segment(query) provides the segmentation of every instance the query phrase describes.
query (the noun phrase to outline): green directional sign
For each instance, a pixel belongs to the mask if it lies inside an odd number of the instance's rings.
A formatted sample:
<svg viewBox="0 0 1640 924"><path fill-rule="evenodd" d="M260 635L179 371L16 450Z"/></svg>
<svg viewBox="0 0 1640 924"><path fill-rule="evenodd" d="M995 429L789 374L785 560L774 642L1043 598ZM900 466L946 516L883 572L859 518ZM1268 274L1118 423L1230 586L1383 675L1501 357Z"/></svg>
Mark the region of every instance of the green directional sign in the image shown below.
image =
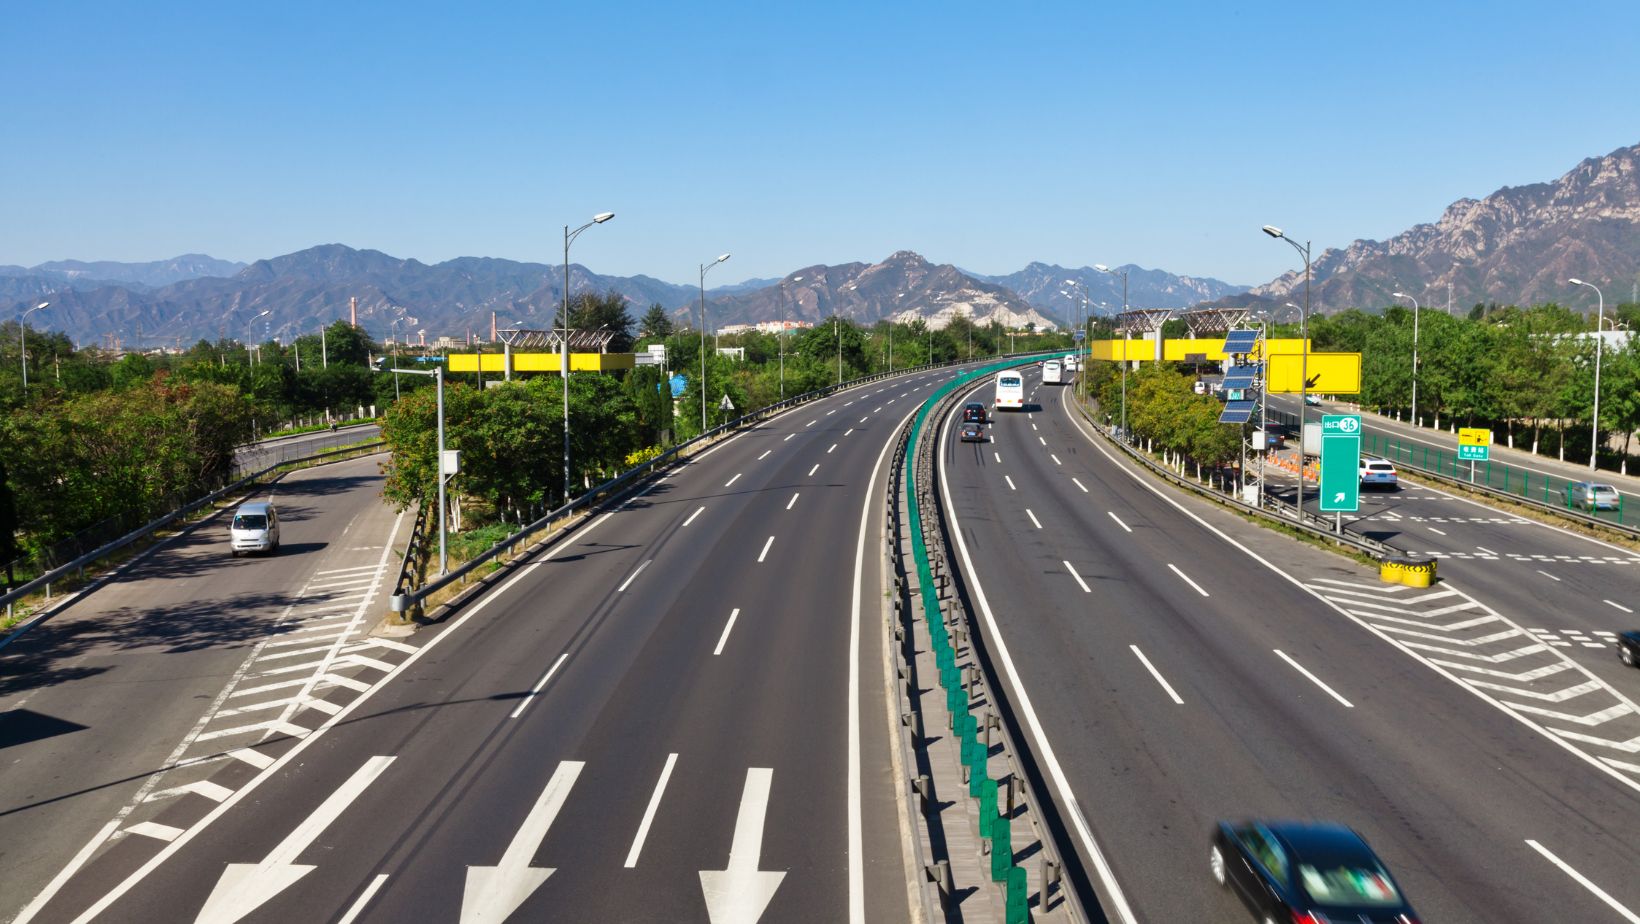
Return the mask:
<svg viewBox="0 0 1640 924"><path fill-rule="evenodd" d="M1356 415L1323 415L1320 464L1320 511L1325 512L1356 512L1359 508L1359 464L1361 440L1361 418Z"/></svg>

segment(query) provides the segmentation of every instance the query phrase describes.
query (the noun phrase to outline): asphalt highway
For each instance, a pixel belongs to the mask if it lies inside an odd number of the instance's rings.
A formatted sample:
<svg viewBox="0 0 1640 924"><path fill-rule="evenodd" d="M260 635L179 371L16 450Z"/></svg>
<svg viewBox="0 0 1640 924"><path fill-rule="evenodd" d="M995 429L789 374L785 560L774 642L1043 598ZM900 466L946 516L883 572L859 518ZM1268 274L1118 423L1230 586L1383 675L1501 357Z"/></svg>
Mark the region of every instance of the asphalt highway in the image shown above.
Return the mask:
<svg viewBox="0 0 1640 924"><path fill-rule="evenodd" d="M1062 388L1035 385L1040 412L997 416L992 443L944 445L944 482L963 541L970 593L985 600L986 639L995 660L1007 649L1009 695L1034 707L1022 722L1087 869L1108 865L1110 876L1090 875L1112 921L1124 900L1136 921L1238 920L1238 904L1214 885L1207 870L1208 832L1221 817L1327 818L1354 825L1377 848L1427 921L1632 921L1640 907L1640 767L1631 762L1637 731L1632 701L1564 660L1561 649L1536 644L1452 577L1425 593L1378 584L1374 574L1343 559L1254 528L1202 502L1164 499L1074 427ZM1583 717L1585 702L1607 717Z"/></svg>
<svg viewBox="0 0 1640 924"><path fill-rule="evenodd" d="M327 723L302 738L273 735L253 749L272 764L253 781L240 761L221 770L232 793L206 814L173 821L181 832L160 851L112 848L86 869L37 920L425 920L892 921L908 917L907 878L888 737L881 644L881 495L889 444L918 401L952 374L946 371L868 385L801 407L722 443L629 502L569 535L450 621L407 640L415 651L366 694L317 715Z"/></svg>

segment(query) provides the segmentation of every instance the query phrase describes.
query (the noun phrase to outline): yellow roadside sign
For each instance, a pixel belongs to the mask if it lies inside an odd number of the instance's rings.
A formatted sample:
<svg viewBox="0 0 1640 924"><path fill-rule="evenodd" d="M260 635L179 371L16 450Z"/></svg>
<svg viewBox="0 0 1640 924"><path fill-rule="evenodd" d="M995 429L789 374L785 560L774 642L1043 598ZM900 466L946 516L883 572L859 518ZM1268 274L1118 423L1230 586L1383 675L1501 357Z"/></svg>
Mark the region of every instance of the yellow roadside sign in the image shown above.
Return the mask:
<svg viewBox="0 0 1640 924"><path fill-rule="evenodd" d="M1361 353L1310 352L1306 363L1303 354L1274 353L1268 357L1268 366L1266 390L1272 393L1296 393L1302 390L1326 394L1358 394L1361 389ZM1305 374L1309 379L1305 387Z"/></svg>
<svg viewBox="0 0 1640 924"><path fill-rule="evenodd" d="M1460 428L1458 432L1459 446L1489 446L1492 441L1492 433L1490 429L1484 428Z"/></svg>

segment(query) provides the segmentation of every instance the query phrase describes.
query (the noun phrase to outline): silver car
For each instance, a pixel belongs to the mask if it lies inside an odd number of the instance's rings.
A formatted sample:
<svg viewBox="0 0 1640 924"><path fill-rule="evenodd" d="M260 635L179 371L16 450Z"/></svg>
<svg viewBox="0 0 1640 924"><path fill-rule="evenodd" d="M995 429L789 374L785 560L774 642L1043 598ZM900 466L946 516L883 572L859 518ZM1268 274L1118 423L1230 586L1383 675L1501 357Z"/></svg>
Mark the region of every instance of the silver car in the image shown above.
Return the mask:
<svg viewBox="0 0 1640 924"><path fill-rule="evenodd" d="M1567 485L1564 491L1568 507L1577 507L1590 511L1609 510L1616 511L1621 509L1622 503L1621 496L1613 485L1589 482L1574 482Z"/></svg>

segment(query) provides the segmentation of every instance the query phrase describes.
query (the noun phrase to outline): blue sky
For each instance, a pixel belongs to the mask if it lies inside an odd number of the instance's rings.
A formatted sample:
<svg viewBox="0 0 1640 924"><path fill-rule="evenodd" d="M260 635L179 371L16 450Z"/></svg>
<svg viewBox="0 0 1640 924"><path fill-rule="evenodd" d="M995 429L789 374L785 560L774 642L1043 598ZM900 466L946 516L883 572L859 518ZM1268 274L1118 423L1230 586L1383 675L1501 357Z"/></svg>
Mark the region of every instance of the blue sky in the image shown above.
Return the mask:
<svg viewBox="0 0 1640 924"><path fill-rule="evenodd" d="M334 241L432 262L466 254L556 262L564 226L612 209L618 218L581 236L572 258L600 272L692 282L696 264L726 250L736 255L716 281L780 275L811 264L878 260L901 248L984 273L1009 273L1033 259L1070 265L1131 263L1256 285L1289 268L1295 255L1258 232L1268 222L1321 248L1390 235L1437 217L1450 200L1557 177L1582 159L1640 142L1640 95L1631 65L1640 36L1640 3L1588 2L1558 7L1510 2L1267 3L948 3L704 4L29 3L8 8L0 263L27 265L58 258L148 260L194 251L246 261Z"/></svg>

